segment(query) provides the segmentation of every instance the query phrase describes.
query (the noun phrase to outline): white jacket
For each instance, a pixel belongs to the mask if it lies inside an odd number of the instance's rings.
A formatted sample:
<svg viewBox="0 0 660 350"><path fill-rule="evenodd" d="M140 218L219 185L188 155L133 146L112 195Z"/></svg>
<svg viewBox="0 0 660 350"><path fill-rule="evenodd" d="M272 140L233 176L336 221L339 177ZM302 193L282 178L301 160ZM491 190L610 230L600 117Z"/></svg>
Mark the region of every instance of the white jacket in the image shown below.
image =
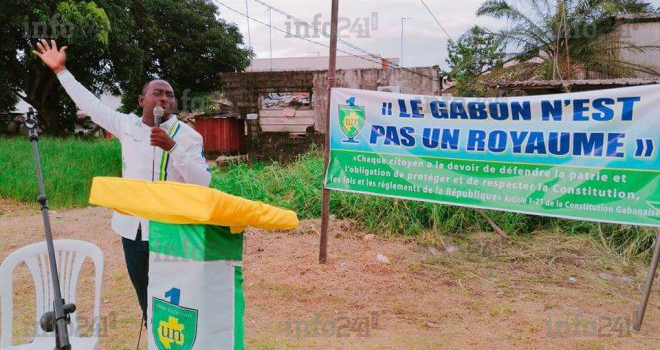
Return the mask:
<svg viewBox="0 0 660 350"><path fill-rule="evenodd" d="M146 180L174 181L208 186L211 179L211 173L203 156L203 143L201 135L173 115L166 121L161 124L161 128L167 131L176 143L173 149L169 152L164 152L161 148L150 145L150 127L142 122L142 118L134 114L124 114L113 110L104 104L73 77L67 69L58 74L59 81L80 110L91 117L94 122L117 137L121 143L122 155L122 177L127 178ZM112 222L112 227L115 232L126 238L134 240L137 234L138 225L141 224L142 240L148 240L150 227L147 220L114 212Z"/></svg>

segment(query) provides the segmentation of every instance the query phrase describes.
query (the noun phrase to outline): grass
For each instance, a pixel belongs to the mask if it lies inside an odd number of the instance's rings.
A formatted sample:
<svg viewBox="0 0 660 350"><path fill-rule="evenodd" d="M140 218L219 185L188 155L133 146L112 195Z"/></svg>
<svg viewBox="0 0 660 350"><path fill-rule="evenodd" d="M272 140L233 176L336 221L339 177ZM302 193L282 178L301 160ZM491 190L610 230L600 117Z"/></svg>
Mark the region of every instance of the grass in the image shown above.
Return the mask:
<svg viewBox="0 0 660 350"><path fill-rule="evenodd" d="M475 209L341 192L331 192L330 211L335 218L354 220L362 225L366 231L381 234L399 234L410 236L438 237L448 234L465 238L476 231L492 231L491 226ZM322 155L313 150L298 157L297 161L287 165L258 163L254 164L236 163L224 169L215 169L211 186L229 193L253 200L258 200L295 211L301 219L315 219L321 216L321 188L324 164ZM549 231L571 235L586 235L626 257L650 256L655 235L652 229L624 225L604 224L583 221L559 219L498 211L486 211L487 215L513 238L523 238L539 231Z"/></svg>
<svg viewBox="0 0 660 350"><path fill-rule="evenodd" d="M73 138L66 139L54 138L39 138L38 147L44 181L45 191L51 208L61 208L87 205L91 183L91 178L95 176L121 176L121 156L119 143L115 140L109 140L101 139L92 141ZM7 138L0 137L0 195L24 202L35 203L39 193L34 157L31 143L25 137Z"/></svg>
<svg viewBox="0 0 660 350"><path fill-rule="evenodd" d="M466 238L473 232L492 231L491 225L476 211L468 208L339 192L331 192L331 213L335 218L356 220L368 232L387 235L402 235L420 237L432 244L434 239L446 234ZM301 219L316 219L321 217L321 186L323 178L323 157L317 150L311 150L292 163L284 165L276 163L237 163L221 169L215 167L211 186L238 196L271 204L295 211ZM95 176L121 176L120 145L116 140L93 140L44 138L38 141L47 194L52 208L87 206L91 179ZM621 225L601 224L583 221L563 220L531 215L494 211L486 211L489 217L514 238L523 238L539 231L551 231L568 235L587 235L624 257L650 256L655 234L651 229ZM24 138L0 138L0 196L6 197L34 204L38 192L31 144Z"/></svg>

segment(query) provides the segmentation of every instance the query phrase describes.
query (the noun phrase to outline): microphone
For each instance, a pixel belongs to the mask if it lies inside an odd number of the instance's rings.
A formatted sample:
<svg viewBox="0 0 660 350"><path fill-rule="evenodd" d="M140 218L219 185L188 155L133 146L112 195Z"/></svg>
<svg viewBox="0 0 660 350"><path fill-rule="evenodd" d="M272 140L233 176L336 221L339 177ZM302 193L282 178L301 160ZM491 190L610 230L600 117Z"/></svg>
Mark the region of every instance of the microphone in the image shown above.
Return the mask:
<svg viewBox="0 0 660 350"><path fill-rule="evenodd" d="M153 108L154 124L155 127L160 127L161 122L164 114L164 110L161 106L157 106ZM156 148L155 146L153 150L152 167L152 181L156 180L155 179L155 162Z"/></svg>
<svg viewBox="0 0 660 350"><path fill-rule="evenodd" d="M164 109L160 106L155 106L153 110L154 122L154 126L159 127L160 127L161 122L164 114Z"/></svg>

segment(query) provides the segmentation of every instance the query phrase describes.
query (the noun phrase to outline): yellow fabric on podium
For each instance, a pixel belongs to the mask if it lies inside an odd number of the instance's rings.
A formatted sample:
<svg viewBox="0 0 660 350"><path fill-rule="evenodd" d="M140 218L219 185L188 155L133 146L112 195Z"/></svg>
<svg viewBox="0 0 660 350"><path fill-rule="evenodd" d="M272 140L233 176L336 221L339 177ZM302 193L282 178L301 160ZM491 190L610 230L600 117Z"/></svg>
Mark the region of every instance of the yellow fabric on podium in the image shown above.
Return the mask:
<svg viewBox="0 0 660 350"><path fill-rule="evenodd" d="M206 224L230 227L232 233L240 233L248 226L266 229L292 229L297 227L299 223L296 213L259 202L245 199L203 186L166 181L152 182L140 180L110 177L94 177L89 202L96 205L112 208L118 212L160 222L178 224Z"/></svg>

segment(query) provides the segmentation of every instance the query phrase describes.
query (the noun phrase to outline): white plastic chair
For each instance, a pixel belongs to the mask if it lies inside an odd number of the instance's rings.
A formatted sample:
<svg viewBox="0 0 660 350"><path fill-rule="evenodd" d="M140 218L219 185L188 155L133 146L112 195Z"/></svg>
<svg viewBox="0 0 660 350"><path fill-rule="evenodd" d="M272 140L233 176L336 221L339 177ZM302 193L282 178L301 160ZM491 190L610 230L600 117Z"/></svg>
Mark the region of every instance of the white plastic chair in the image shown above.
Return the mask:
<svg viewBox="0 0 660 350"><path fill-rule="evenodd" d="M39 321L44 313L52 309L54 297L46 241L23 247L10 254L0 266L0 299L2 310L2 332L0 338L0 350L52 350L55 346L54 332L48 333L43 332L39 326ZM93 349L97 348L100 332L100 308L104 263L103 254L99 247L91 243L77 240L54 240L54 245L62 295L66 303L76 303L76 290L79 274L84 261L88 256L93 261L95 272L95 289L93 319L93 335L89 337L82 337L74 330L79 330L77 312L71 313L71 322L68 327L72 349ZM12 345L13 325L13 288L12 278L14 270L21 262L25 262L34 280L36 294L35 337L32 343L17 345Z"/></svg>

